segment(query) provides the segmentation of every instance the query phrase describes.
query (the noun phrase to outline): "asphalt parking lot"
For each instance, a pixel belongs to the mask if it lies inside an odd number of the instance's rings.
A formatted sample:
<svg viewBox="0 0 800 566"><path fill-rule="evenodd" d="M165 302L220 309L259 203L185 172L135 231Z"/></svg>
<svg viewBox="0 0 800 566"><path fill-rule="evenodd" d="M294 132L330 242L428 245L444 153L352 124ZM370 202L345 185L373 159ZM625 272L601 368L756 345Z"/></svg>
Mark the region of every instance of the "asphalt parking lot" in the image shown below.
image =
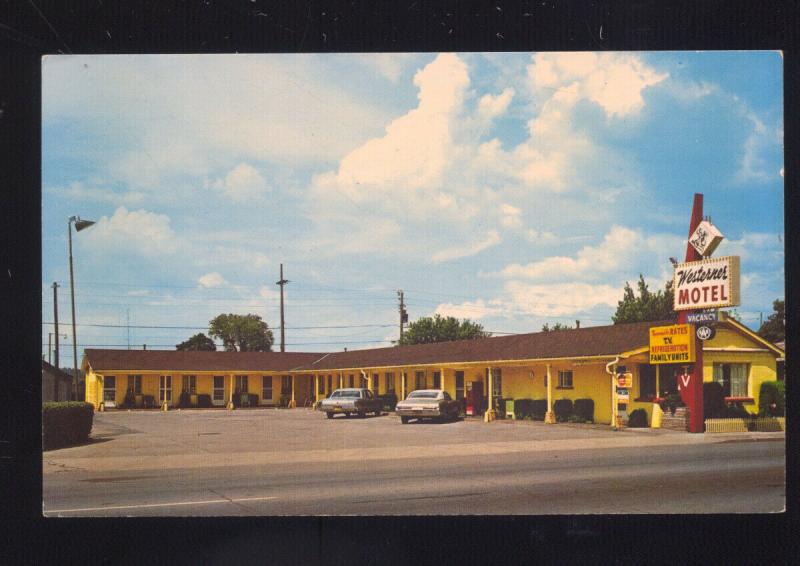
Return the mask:
<svg viewBox="0 0 800 566"><path fill-rule="evenodd" d="M606 425L556 424L511 420L486 423L474 418L446 423L422 422L402 425L396 415L327 419L323 413L305 409L244 409L236 410L111 411L96 414L90 443L43 453L43 510L46 516L410 514L500 514L654 512L739 512L781 509L784 499L784 439L782 433L694 435L666 430L630 429L614 432ZM685 494L676 484L696 478L693 490L678 498L654 499L647 494L660 488ZM620 507L620 493L637 494ZM730 498L730 489L737 489L740 497Z"/></svg>

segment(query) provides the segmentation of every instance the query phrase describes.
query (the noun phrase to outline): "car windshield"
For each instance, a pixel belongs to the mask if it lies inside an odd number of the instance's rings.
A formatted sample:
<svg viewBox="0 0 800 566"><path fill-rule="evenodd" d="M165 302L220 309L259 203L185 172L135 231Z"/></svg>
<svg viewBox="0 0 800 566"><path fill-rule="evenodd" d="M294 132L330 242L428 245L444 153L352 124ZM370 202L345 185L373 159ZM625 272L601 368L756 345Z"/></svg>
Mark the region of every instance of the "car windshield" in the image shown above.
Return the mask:
<svg viewBox="0 0 800 566"><path fill-rule="evenodd" d="M439 393L436 391L416 391L410 393L408 397L410 399L434 399L438 398Z"/></svg>
<svg viewBox="0 0 800 566"><path fill-rule="evenodd" d="M360 398L361 396L359 391L357 390L346 390L338 392L340 393L339 397L348 398Z"/></svg>

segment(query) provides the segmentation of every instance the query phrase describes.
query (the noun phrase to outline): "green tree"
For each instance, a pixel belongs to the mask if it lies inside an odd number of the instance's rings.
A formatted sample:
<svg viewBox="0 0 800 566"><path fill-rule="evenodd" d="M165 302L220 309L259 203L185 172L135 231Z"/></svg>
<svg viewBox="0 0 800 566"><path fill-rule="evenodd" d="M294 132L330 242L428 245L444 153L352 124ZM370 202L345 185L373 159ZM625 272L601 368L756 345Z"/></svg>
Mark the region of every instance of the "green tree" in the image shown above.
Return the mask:
<svg viewBox="0 0 800 566"><path fill-rule="evenodd" d="M674 293L672 280L667 282L664 290L654 292L650 291L641 273L638 283L638 297L626 280L623 298L618 304L616 312L612 317L613 324L665 320L673 320L677 318L673 308L673 301Z"/></svg>
<svg viewBox="0 0 800 566"><path fill-rule="evenodd" d="M271 351L274 340L272 332L260 316L253 314L242 315L234 314L220 314L209 322L209 335L222 340L225 351Z"/></svg>
<svg viewBox="0 0 800 566"><path fill-rule="evenodd" d="M785 300L776 299L773 303L773 312L760 326L758 333L761 337L773 343L785 340Z"/></svg>
<svg viewBox="0 0 800 566"><path fill-rule="evenodd" d="M437 314L432 317L423 317L411 323L400 341L400 345L419 344L485 338L492 335L484 330L483 326L468 319L460 320L452 316L444 317Z"/></svg>
<svg viewBox="0 0 800 566"><path fill-rule="evenodd" d="M183 351L216 351L216 346L212 339L207 336L203 333L197 333L185 341L176 345L176 350Z"/></svg>
<svg viewBox="0 0 800 566"><path fill-rule="evenodd" d="M570 330L574 328L570 325L559 323L561 322L556 322L551 328L547 322L542 327L542 332L560 331L565 330Z"/></svg>

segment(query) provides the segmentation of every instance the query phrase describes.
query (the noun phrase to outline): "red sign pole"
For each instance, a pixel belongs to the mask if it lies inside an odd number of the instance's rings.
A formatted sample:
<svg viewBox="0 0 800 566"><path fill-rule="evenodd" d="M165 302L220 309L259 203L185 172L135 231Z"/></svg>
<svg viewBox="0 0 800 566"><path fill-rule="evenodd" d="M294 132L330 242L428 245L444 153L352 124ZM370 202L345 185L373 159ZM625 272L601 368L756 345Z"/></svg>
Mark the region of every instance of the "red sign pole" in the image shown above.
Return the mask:
<svg viewBox="0 0 800 566"><path fill-rule="evenodd" d="M689 410L689 424L688 431L694 433L704 433L703 396L703 342L694 335L695 344L696 360L690 372L688 379L689 383L685 386L686 376L677 379L682 400ZM703 195L695 192L689 230L689 238L693 233L702 220L703 210ZM702 259L699 253L687 242L685 261L688 262ZM679 324L686 324L687 313L697 311L679 311Z"/></svg>

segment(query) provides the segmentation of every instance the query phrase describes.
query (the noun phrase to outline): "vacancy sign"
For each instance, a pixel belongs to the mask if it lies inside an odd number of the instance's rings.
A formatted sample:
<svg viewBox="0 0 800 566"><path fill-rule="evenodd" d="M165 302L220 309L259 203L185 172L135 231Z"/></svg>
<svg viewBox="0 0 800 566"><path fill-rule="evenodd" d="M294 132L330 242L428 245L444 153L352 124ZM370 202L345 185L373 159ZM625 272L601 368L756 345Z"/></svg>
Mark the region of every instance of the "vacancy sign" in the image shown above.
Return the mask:
<svg viewBox="0 0 800 566"><path fill-rule="evenodd" d="M674 310L678 311L717 308L734 306L740 304L740 256L726 256L716 258L678 264L675 266L673 283L674 295Z"/></svg>
<svg viewBox="0 0 800 566"><path fill-rule="evenodd" d="M667 326L651 327L649 331L649 364L691 363L695 362L695 341L693 325L687 324L681 324Z"/></svg>

